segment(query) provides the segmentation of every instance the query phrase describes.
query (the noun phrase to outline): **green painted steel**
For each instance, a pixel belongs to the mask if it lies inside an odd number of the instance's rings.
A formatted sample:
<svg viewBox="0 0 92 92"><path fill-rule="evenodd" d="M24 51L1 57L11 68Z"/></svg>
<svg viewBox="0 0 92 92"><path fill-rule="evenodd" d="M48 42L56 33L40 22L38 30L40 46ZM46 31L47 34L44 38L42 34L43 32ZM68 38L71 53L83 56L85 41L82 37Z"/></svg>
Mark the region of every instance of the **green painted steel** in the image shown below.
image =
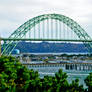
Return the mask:
<svg viewBox="0 0 92 92"><path fill-rule="evenodd" d="M26 38L14 38L16 39L12 38L1 38L2 41L55 41L68 42L92 42L92 40L81 40L69 39L36 39L32 38L34 39Z"/></svg>
<svg viewBox="0 0 92 92"><path fill-rule="evenodd" d="M91 38L79 24L70 18L66 16L58 14L43 14L45 15L41 15L33 18L29 20L22 25L12 33L9 37L11 39L18 39L19 37L19 39L24 37L27 33L28 32L34 27L35 27L35 25L39 24L39 30L38 28L40 34L40 22L45 21L43 20L47 20L48 23L49 19L53 19L56 20L56 24L57 26L57 21L61 21L62 23L66 25L71 29L72 29L73 32L77 35L80 40L83 40L83 42L88 49L91 54L91 50L92 46L91 42L87 42L87 40L91 40ZM4 48L2 52L2 55L10 55L13 50L16 46L18 42L15 43L15 42L11 40L12 41L7 42L7 45L4 44L5 47ZM56 33L56 38L54 39L57 39L57 35ZM48 28L49 30L49 26L48 24ZM49 39L49 35L48 33L48 37ZM40 36L39 34L39 38L40 40ZM44 40L43 38L42 40Z"/></svg>

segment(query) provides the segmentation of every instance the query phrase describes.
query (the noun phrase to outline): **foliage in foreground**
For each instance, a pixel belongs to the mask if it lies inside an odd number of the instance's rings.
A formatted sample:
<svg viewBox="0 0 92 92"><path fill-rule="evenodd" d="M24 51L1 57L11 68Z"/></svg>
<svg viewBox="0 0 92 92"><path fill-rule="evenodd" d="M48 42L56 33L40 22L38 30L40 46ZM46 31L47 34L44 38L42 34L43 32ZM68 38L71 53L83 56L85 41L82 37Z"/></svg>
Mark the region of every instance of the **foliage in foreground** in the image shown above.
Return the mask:
<svg viewBox="0 0 92 92"><path fill-rule="evenodd" d="M36 71L30 70L28 69L24 66L17 60L13 57L9 56L10 57L5 56L1 56L3 57L0 57L0 92L91 92L92 88L92 73L85 79L85 83L86 83L88 87L88 91L84 89L82 85L79 85L79 80L77 79L73 81L70 83L68 83L67 78L68 77L67 74L62 71L62 69L59 70L55 75L56 76L44 76L44 78L40 78L38 72Z"/></svg>

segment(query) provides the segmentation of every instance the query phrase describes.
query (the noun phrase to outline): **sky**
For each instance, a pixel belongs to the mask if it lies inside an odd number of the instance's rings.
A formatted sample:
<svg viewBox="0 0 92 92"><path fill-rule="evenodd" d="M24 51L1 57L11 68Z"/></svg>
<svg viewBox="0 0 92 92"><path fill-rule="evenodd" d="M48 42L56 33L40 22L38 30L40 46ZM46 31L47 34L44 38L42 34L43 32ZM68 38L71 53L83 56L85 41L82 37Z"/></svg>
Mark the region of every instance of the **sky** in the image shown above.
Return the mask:
<svg viewBox="0 0 92 92"><path fill-rule="evenodd" d="M0 0L0 36L3 37L9 37L9 35L13 32L22 24L28 20L34 17L42 14L55 13L64 15L69 17L76 21L77 23L81 25L88 34L92 37L92 0Z"/></svg>

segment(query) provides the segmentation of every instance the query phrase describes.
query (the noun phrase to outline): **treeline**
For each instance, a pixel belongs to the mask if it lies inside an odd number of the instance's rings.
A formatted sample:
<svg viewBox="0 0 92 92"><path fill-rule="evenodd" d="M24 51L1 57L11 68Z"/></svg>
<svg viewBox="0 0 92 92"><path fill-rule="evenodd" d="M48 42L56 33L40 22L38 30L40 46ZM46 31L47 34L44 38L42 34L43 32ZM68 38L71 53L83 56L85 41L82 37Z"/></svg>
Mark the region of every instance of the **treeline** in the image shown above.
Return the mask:
<svg viewBox="0 0 92 92"><path fill-rule="evenodd" d="M69 52L73 52L77 53L82 52L83 53L88 52L87 48L83 45L85 44L68 43L51 43L45 42L37 43L33 42L35 43L29 42L19 42L17 46L16 45L16 49L18 49L22 52L20 53L43 53L41 52L48 53L48 52L51 53L49 52L56 53Z"/></svg>
<svg viewBox="0 0 92 92"><path fill-rule="evenodd" d="M38 72L33 70L29 70L27 67L22 65L16 58L9 56L10 57L6 56L2 56L1 58L0 56L0 92L92 92L92 73L90 73L88 77L84 80L88 88L86 89L83 88L83 85L79 85L79 81L78 79L74 80L70 83L68 83L67 78L68 77L67 74L62 71L62 69L60 69L56 74L55 72L55 76L44 76L44 78L40 78Z"/></svg>

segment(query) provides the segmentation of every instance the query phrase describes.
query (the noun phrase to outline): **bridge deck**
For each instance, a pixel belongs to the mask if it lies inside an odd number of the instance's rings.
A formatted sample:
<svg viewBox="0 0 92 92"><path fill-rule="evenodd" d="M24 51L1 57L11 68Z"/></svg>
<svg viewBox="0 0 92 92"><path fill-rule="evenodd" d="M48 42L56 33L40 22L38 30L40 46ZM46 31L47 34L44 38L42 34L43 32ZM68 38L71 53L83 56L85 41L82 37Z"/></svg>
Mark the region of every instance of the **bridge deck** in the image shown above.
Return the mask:
<svg viewBox="0 0 92 92"><path fill-rule="evenodd" d="M73 64L77 64L86 65L92 65L92 63L37 63L39 64L35 63L36 64L28 63L21 63L24 65L53 65L62 64L60 65L64 64L63 65L69 64L69 65Z"/></svg>
<svg viewBox="0 0 92 92"><path fill-rule="evenodd" d="M92 40L81 40L69 39L36 39L24 38L1 38L1 40L6 41L64 41L77 42L92 42Z"/></svg>

